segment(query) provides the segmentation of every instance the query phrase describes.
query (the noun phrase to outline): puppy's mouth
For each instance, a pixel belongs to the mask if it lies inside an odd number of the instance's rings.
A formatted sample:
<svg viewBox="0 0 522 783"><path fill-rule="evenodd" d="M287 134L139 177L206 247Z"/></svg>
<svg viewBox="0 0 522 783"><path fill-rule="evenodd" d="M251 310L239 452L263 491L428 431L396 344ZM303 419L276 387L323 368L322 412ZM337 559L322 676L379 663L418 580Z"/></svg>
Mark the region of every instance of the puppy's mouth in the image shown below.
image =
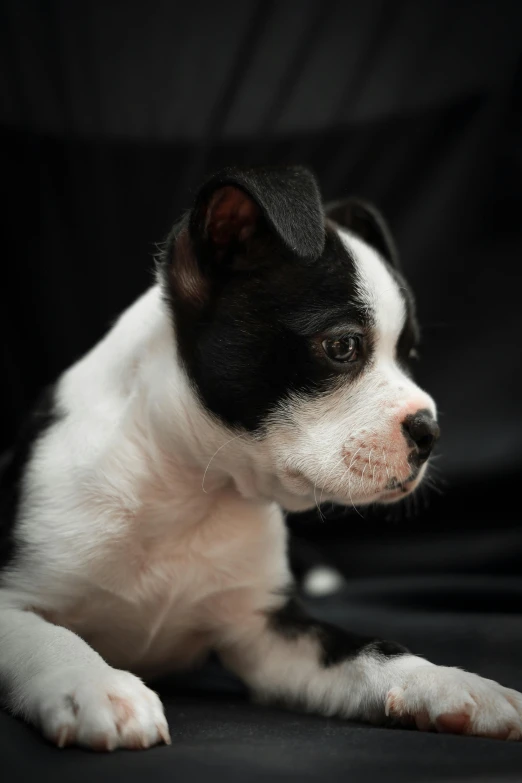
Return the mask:
<svg viewBox="0 0 522 783"><path fill-rule="evenodd" d="M357 491L346 494L344 486L340 491L339 486L327 487L315 482L301 471L286 469L285 475L287 487L294 494L309 497L313 489L314 501L323 502L330 501L352 505L378 503L393 503L403 499L416 489L421 482L424 472L424 466L414 468L406 478L402 479L392 476L381 490L377 487L361 496Z"/></svg>
<svg viewBox="0 0 522 783"><path fill-rule="evenodd" d="M416 468L406 479L401 481L396 478L392 478L387 484L384 491L379 498L379 502L387 503L397 501L405 497L415 489L420 482L421 468Z"/></svg>

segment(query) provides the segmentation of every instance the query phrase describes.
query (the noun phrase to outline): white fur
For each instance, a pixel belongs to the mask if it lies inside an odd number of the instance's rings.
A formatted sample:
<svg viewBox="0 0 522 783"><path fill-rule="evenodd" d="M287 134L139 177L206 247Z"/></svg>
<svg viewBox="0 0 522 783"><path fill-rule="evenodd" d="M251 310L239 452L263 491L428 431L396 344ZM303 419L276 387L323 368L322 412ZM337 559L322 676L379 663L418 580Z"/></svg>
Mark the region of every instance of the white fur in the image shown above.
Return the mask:
<svg viewBox="0 0 522 783"><path fill-rule="evenodd" d="M389 475L407 478L407 447L399 426L407 412L434 407L432 400L399 370L392 352L405 315L398 288L374 252L351 236L342 235L358 259L360 290L378 317L375 366L350 388L339 387L318 400L291 399L285 403L288 424L275 414L263 440L228 430L209 416L197 399L177 357L172 323L157 284L125 312L105 338L59 380L57 395L61 418L38 442L23 482L23 497L16 529L17 559L3 575L0 590L0 676L9 708L40 727L45 735L59 744L75 742L97 748L148 746L169 736L158 700L135 676L119 670L123 668L148 678L195 663L212 648L262 696L279 697L325 713L382 720L388 691L399 686L407 711L423 705L410 679L427 663L410 657L387 660L369 654L325 670L320 664L318 646L313 639L286 640L269 630L265 612L282 604L279 591L291 582L286 557L286 534L281 508L309 508L319 497L361 503L385 498ZM499 699L499 686L479 682L484 706L480 732L513 720L512 712ZM431 666L430 716L446 706L445 675ZM461 703L466 703L467 674L454 673L452 682L463 685Z"/></svg>
<svg viewBox="0 0 522 783"><path fill-rule="evenodd" d="M522 695L495 682L455 668L427 665L415 669L398 684L389 690L386 699L386 715L401 721L413 720L418 728L425 729L435 727L440 731L454 732L510 740L522 740Z"/></svg>

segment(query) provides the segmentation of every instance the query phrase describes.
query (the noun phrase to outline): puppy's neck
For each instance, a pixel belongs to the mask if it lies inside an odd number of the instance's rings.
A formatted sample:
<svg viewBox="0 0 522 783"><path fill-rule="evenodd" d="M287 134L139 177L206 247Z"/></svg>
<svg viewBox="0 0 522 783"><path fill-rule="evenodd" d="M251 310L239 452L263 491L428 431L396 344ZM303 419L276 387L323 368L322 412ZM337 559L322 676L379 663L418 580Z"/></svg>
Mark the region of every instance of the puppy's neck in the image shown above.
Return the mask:
<svg viewBox="0 0 522 783"><path fill-rule="evenodd" d="M75 400L75 413L81 417L85 409L95 410L104 435L116 429L118 436L125 438L138 464L137 471L156 475L160 485L166 489L175 484L177 497L212 499L215 494L225 488L234 489L244 498L269 502L277 500L288 508L292 508L292 499L280 495L281 489L276 479L272 457L254 436L244 431L233 431L215 418L204 407L186 372L177 350L175 327L170 309L163 296L161 286L157 283L125 311L102 341L66 373L63 380L63 400Z"/></svg>
<svg viewBox="0 0 522 783"><path fill-rule="evenodd" d="M187 491L210 495L228 485L235 485L239 492L247 497L257 497L259 493L259 468L250 460L252 438L246 432L234 432L219 422L206 411L187 375L177 350L175 328L170 310L163 296L160 286L156 285L137 301L122 317L113 330L114 349L119 345L126 370L117 369L118 374L132 376L130 394L134 396L133 408L139 419L139 428L147 438L151 460L165 461L191 479L187 484ZM129 340L128 350L124 346L125 338ZM122 340L117 334L121 328Z"/></svg>

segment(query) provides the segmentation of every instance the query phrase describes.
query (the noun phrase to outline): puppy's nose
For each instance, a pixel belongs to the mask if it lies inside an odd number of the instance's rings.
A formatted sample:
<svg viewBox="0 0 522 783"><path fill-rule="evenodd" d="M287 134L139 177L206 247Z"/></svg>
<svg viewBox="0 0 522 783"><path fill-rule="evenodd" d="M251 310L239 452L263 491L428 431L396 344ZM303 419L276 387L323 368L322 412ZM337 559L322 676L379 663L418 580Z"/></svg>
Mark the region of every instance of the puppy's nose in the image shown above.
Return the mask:
<svg viewBox="0 0 522 783"><path fill-rule="evenodd" d="M428 410L420 410L413 414L407 416L403 422L402 426L407 442L416 447L416 449L411 458L419 465L425 462L429 457L434 446L440 435L440 430L436 421Z"/></svg>

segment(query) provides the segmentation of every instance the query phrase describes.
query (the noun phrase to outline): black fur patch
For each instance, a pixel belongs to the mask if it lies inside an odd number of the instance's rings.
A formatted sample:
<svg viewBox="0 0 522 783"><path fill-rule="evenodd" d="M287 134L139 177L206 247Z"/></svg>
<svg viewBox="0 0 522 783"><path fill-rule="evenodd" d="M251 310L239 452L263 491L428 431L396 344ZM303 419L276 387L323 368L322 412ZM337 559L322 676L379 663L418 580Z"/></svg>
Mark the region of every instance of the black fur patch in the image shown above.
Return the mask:
<svg viewBox="0 0 522 783"><path fill-rule="evenodd" d="M15 544L13 534L20 500L24 471L32 455L35 443L50 426L59 419L55 401L55 387L52 385L45 390L21 431L13 449L5 458L0 466L0 570L12 561L15 552Z"/></svg>
<svg viewBox="0 0 522 783"><path fill-rule="evenodd" d="M319 336L333 329L367 333L365 361L371 359L371 313L357 295L355 262L335 231L323 218L313 177L300 171L298 188L294 174L289 174L289 187L285 190L285 176L279 174L274 196L274 178L263 174L257 180L254 173L218 176L202 189L192 213L176 227L168 241L162 267L168 299L171 306L181 358L206 408L231 426L259 432L270 413L291 393L316 394L339 382L340 374L345 382L361 371L363 363L334 368L321 350Z"/></svg>
<svg viewBox="0 0 522 783"><path fill-rule="evenodd" d="M385 657L391 657L408 653L406 648L396 643L360 636L346 631L332 624L314 619L306 611L296 598L292 597L280 608L269 614L269 623L272 630L289 639L296 639L304 636L308 636L318 640L321 648L321 664L326 668L354 658L364 652L375 653Z"/></svg>

